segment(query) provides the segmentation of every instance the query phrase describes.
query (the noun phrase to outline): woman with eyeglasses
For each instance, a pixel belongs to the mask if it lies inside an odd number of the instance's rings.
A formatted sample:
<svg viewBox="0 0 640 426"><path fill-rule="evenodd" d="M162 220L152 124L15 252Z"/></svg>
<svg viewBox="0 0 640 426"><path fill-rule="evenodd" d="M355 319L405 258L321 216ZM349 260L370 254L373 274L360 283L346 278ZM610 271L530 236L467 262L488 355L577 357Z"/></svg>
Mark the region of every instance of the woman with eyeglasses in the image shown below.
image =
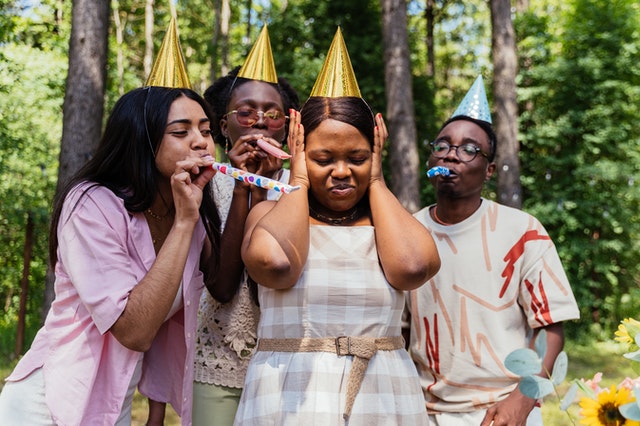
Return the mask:
<svg viewBox="0 0 640 426"><path fill-rule="evenodd" d="M278 198L279 193L243 183L218 173L212 182L217 205L220 209L224 228L222 266L217 278L202 296L197 330L193 418L193 425L232 425L239 400L247 366L256 344L256 330L259 317L255 284L246 275L240 255L240 247L246 218L251 208L261 201ZM289 171L283 168L283 160L267 153L257 145L259 139L281 149L285 145L288 132L288 110L298 108L298 94L284 78L278 78L278 84L238 77L239 67L217 81L205 91L204 97L212 107L215 118L212 128L215 142L224 147L231 166L284 182L288 181Z"/></svg>

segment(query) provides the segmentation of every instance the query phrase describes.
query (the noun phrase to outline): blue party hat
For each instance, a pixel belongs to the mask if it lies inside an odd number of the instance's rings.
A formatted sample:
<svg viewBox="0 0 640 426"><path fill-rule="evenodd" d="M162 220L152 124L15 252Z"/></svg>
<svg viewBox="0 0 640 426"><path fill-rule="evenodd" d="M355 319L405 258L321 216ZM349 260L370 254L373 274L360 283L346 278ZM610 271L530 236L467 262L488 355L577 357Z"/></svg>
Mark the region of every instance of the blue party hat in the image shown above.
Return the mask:
<svg viewBox="0 0 640 426"><path fill-rule="evenodd" d="M492 121L489 107L483 82L482 76L478 76L458 107L451 117L452 118L458 116L466 116L474 119L492 123Z"/></svg>

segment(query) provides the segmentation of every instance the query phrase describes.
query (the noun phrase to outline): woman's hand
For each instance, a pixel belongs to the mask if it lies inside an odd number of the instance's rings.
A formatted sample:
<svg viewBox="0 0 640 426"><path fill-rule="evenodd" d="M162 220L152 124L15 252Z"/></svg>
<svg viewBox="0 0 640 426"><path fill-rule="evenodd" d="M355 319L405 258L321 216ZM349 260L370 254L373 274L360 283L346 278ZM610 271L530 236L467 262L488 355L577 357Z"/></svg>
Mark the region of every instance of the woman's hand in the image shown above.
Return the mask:
<svg viewBox="0 0 640 426"><path fill-rule="evenodd" d="M259 175L271 178L275 175L275 173L281 170L283 164L283 160L276 157L267 153L263 150L257 147L256 152L259 157L259 161L258 166L255 173ZM275 147L280 148L282 147L282 144L278 143L275 139L267 137L262 137L258 139L260 139Z"/></svg>
<svg viewBox="0 0 640 426"><path fill-rule="evenodd" d="M227 152L227 155L232 166L239 169L252 173L256 173L260 165L261 159L267 155L256 147L256 140L263 138L263 134L249 134L239 137L234 143L232 149Z"/></svg>
<svg viewBox="0 0 640 426"><path fill-rule="evenodd" d="M290 171L290 185L304 185L307 189L310 186L307 171L304 138L304 128L301 123L301 117L298 111L291 109L290 114L289 134L288 139L289 150L292 157L290 161L291 166Z"/></svg>
<svg viewBox="0 0 640 426"><path fill-rule="evenodd" d="M375 117L376 125L374 131L374 139L372 161L372 167L371 172L370 185L376 182L384 182L384 178L382 170L382 153L384 145L388 137L388 132L382 114L378 113Z"/></svg>
<svg viewBox="0 0 640 426"><path fill-rule="evenodd" d="M192 157L176 162L176 166L175 171L171 178L171 185L176 215L176 221L184 220L196 223L200 218L199 208L202 201L204 186L212 179L216 172L211 166L214 162L214 158L209 155L202 157Z"/></svg>

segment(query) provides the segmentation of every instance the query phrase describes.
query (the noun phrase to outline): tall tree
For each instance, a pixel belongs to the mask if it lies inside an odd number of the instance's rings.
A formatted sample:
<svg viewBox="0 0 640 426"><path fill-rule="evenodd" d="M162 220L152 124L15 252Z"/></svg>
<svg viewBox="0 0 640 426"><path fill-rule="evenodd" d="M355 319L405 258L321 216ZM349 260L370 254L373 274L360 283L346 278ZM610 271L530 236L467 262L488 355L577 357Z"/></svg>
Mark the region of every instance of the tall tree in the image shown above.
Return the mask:
<svg viewBox="0 0 640 426"><path fill-rule="evenodd" d="M522 208L522 190L520 182L520 171L518 130L518 115L516 89L517 61L515 33L511 17L511 0L490 0L492 31L493 87L493 101L495 109L495 129L498 142L496 159L498 175L497 180L497 201L503 204L518 208Z"/></svg>
<svg viewBox="0 0 640 426"><path fill-rule="evenodd" d="M382 0L382 24L384 55L385 91L387 105L386 114L391 142L388 146L391 166L391 187L392 191L403 205L411 212L415 212L421 207L418 171L419 171L419 156L417 151L415 119L413 105L411 69L407 30L407 6L405 0Z"/></svg>
<svg viewBox="0 0 640 426"><path fill-rule="evenodd" d="M211 43L212 50L210 72L210 81L213 82L218 78L218 69L220 72L219 76L224 76L229 72L228 51L229 31L230 17L231 11L230 9L229 0L214 0L214 23Z"/></svg>
<svg viewBox="0 0 640 426"><path fill-rule="evenodd" d="M145 41L144 57L143 61L144 67L144 74L145 78L150 75L153 63L154 47L153 33L155 25L154 20L154 0L145 0L145 6L144 19L145 25L144 29Z"/></svg>
<svg viewBox="0 0 640 426"><path fill-rule="evenodd" d="M101 134L104 105L110 5L109 1L74 0L72 10L72 23L69 47L69 64L63 108L63 124L56 194L62 189L70 177L90 158L100 140ZM52 274L48 274L46 286L46 297L43 309L43 314L47 312L53 297L53 285Z"/></svg>
<svg viewBox="0 0 640 426"><path fill-rule="evenodd" d="M119 6L118 2L114 2L113 17L115 29L116 43L116 65L118 80L117 84L118 90L118 96L122 96L124 93L124 42L124 35L126 19L122 20L120 14Z"/></svg>
<svg viewBox="0 0 640 426"><path fill-rule="evenodd" d="M585 330L611 332L622 317L637 315L640 292L640 163L640 99L640 70L636 65L640 43L640 11L636 0L573 0L561 3L564 9L555 8L542 19L538 16L524 16L518 27L527 37L524 41L536 67L521 69L522 79L527 85L521 91L521 103L532 103L532 108L525 110L521 124L524 137L521 151L525 192L525 208L540 217L557 245L580 307L582 319L572 330L578 332Z"/></svg>

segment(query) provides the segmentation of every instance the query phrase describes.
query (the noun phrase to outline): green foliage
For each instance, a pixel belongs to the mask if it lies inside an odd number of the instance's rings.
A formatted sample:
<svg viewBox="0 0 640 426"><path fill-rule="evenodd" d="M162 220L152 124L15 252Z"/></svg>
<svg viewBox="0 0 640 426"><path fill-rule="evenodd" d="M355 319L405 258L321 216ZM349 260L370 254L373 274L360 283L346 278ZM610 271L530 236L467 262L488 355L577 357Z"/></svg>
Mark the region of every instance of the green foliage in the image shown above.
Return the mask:
<svg viewBox="0 0 640 426"><path fill-rule="evenodd" d="M322 65L336 30L340 25L356 76L363 96L371 105L374 111L384 111L384 68L382 60L382 36L379 3L369 0L361 0L346 2L336 1L320 2L305 0L288 1L286 9L277 11L271 17L269 31L279 74L289 79L299 92L302 101L307 99Z"/></svg>
<svg viewBox="0 0 640 426"><path fill-rule="evenodd" d="M520 62L518 81L522 174L524 208L542 220L556 243L581 308L582 319L566 327L572 338L587 329L600 334L612 329L620 318L634 314L640 297L640 106L640 69L636 64L640 51L640 6L634 0L531 0L529 13L518 14L515 22ZM36 239L31 267L29 316L30 326L38 323L46 256L48 214L56 177L72 2L0 0L0 196L4 202L0 206L0 295L4 309L0 317L0 336L15 324L19 295L25 223L29 214L35 220ZM278 74L290 80L304 102L309 94L337 27L341 25L362 93L376 111L385 112L385 105L380 2L372 0L336 1L278 0L262 2L231 2L228 54L230 68L241 64L264 22L268 24ZM453 110L478 74L483 74L491 97L490 18L487 1L436 0L434 33L435 75L427 75L425 2L409 1L408 24L415 114L422 165L428 157L428 142ZM112 7L124 25L122 44L117 43L113 13L110 31L106 107L107 112L122 92L144 84L144 0L112 0ZM192 82L200 93L210 84L212 70L220 76L223 45L213 45L214 0L186 0L173 3L177 10L180 38ZM169 20L170 2L154 2L154 55L158 50ZM433 192L421 169L424 204L434 201ZM489 182L484 195L494 197L494 182ZM123 73L119 75L118 51Z"/></svg>
<svg viewBox="0 0 640 426"><path fill-rule="evenodd" d="M520 81L522 182L525 195L524 208L540 218L555 241L579 303L583 324L588 324L594 332L610 329L629 311L631 293L637 295L640 258L640 187L640 115L635 107L640 101L640 72L635 62L640 44L640 34L637 30L640 19L638 8L634 1L610 1L576 0L553 24L563 27L562 39L544 30L552 24L549 19L527 15L518 22L521 44L531 56L522 58ZM568 330L575 333L581 326L577 323ZM552 50L560 43L557 57Z"/></svg>
<svg viewBox="0 0 640 426"><path fill-rule="evenodd" d="M523 395L527 396L533 399L540 399L554 392L556 386L563 382L566 376L568 368L568 358L566 353L562 350L556 357L552 371L545 371L549 378L542 377L537 375L543 370L543 360L545 356L547 348L546 343L546 330L542 329L538 335L535 342L535 351L528 348L523 348L517 349L508 354L504 362L505 367L514 374L520 377L520 381L518 387Z"/></svg>
<svg viewBox="0 0 640 426"><path fill-rule="evenodd" d="M6 337L4 330L13 330L14 338L19 303L27 218L32 218L35 227L32 260L30 264L27 325L29 332L26 339L27 346L39 325L46 268L49 211L57 176L57 160L62 123L61 113L67 62L59 39L50 35L46 37L40 33L40 28L50 28L49 24L38 25L42 17L35 11L27 17L14 15L11 19L14 24L12 41L4 43L0 65L0 180L0 243L0 298L4 308L0 317L0 328L3 339L2 352L12 350L14 345L4 341Z"/></svg>

